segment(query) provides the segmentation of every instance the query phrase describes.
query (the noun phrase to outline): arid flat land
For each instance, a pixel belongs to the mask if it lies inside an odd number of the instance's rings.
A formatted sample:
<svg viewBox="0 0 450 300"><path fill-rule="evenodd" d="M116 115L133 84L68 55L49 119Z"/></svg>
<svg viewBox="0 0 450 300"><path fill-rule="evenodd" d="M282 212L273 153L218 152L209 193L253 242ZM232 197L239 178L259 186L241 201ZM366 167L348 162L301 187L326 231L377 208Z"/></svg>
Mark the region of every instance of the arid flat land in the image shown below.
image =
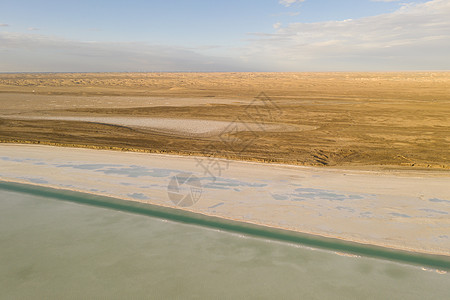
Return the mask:
<svg viewBox="0 0 450 300"><path fill-rule="evenodd" d="M189 155L202 155L244 160L315 166L372 169L419 169L450 170L450 72L403 72L399 73L88 73L0 74L0 141L5 142L29 143Z"/></svg>

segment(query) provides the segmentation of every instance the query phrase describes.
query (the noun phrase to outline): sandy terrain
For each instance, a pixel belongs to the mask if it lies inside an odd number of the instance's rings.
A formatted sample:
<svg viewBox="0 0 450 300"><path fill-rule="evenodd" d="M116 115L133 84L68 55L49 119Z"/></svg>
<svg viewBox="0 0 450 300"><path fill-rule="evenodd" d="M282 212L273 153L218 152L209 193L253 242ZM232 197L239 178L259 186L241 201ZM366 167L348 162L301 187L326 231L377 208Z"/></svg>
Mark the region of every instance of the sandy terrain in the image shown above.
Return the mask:
<svg viewBox="0 0 450 300"><path fill-rule="evenodd" d="M250 104L253 99L243 99L237 100L228 98L193 98L173 97L127 96L90 96L68 95L61 95L29 93L9 93L1 92L0 101L2 109L2 115L14 114L18 113L22 114L44 110L56 110L105 107L116 108L156 107L159 106L194 106L224 104Z"/></svg>
<svg viewBox="0 0 450 300"><path fill-rule="evenodd" d="M96 148L224 157L233 159L315 166L373 169L432 169L449 171L450 165L450 72L404 72L400 73L106 73L84 74L0 74L0 141L34 143ZM141 127L143 119L152 120L150 126ZM254 98L264 91L270 98ZM192 136L193 131L206 133Z"/></svg>
<svg viewBox="0 0 450 300"><path fill-rule="evenodd" d="M306 125L302 126L287 125L281 124L263 124L236 122L231 127L229 122L208 120L185 119L177 118L157 118L135 117L120 117L102 116L92 117L70 116L38 116L8 115L7 119L26 120L52 120L73 121L95 123L99 123L109 125L115 125L127 127L150 129L169 134L178 134L186 136L214 136L223 133L227 133L233 131L293 131L312 130L316 127Z"/></svg>
<svg viewBox="0 0 450 300"><path fill-rule="evenodd" d="M214 178L202 168L209 160L204 158L173 156L143 153L136 153L30 145L2 144L0 148L0 180L13 181L81 191L170 207L178 207L168 197L168 187L173 177L187 172L199 178L200 197L194 205L182 208L192 212L263 225L375 245L434 254L450 255L450 175L439 172L421 172L409 173L405 176L385 172L347 171L343 170L230 161L221 161L223 169L220 175ZM189 193L189 190L180 190L180 194Z"/></svg>

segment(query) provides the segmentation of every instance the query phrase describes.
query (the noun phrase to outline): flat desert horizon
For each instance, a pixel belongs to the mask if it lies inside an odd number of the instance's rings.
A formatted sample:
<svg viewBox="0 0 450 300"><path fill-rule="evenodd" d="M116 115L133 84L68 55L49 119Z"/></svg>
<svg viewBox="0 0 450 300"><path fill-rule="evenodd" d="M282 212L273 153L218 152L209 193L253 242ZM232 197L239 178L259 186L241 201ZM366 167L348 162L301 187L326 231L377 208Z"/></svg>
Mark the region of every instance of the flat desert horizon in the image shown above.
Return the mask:
<svg viewBox="0 0 450 300"><path fill-rule="evenodd" d="M231 159L338 168L424 170L430 169L446 171L450 168L450 72L333 72L311 73L230 73L34 73L0 74L0 142L29 143L184 155L209 156Z"/></svg>

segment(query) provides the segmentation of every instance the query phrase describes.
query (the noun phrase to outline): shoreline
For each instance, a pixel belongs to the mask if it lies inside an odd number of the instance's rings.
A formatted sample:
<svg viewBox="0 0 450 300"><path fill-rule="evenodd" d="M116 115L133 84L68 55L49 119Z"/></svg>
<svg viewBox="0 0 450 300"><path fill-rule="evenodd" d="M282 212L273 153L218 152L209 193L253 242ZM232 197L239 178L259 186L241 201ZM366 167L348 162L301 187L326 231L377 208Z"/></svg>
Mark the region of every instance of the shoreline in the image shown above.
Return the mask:
<svg viewBox="0 0 450 300"><path fill-rule="evenodd" d="M231 221L242 222L259 226L263 226L269 228L284 230L326 238L332 238L344 241L393 249L431 255L442 255L449 257L450 252L447 246L441 248L429 245L427 250L424 246L419 247L410 241L409 245L403 242L391 243L386 243L387 240L370 238L369 232L364 233L364 229L360 231L360 235L353 236L348 234L339 234L336 232L328 232L318 229L323 227L320 222L316 225L313 224L320 218L312 216L308 219L304 219L311 211L300 210L303 221L299 223L286 223L284 227L280 222L274 222L277 220L285 221L289 219L286 214L281 211L276 215L268 215L265 217L264 212L258 216L254 216L250 218L246 217L244 209L248 212L256 212L255 210L263 208L269 211L275 207L287 206L281 202L272 201L268 204L256 204L255 208L247 208L246 204L236 204L239 199L233 199L229 204L237 205L234 209L232 206L231 210L211 210L209 205L219 202L215 199L222 193L212 193L211 199L202 200L202 206L181 208L176 206L170 202L160 200L163 196L167 198L166 186L160 187L150 190L149 194L154 194L159 191L155 199L137 199L127 195L126 192L119 193L117 189L104 193L87 189L81 185L77 187L72 187L62 186L56 182L38 183L25 179L20 179L19 175L9 176L2 175L0 171L0 180L4 181L37 186L67 191L87 193L104 197L110 197L117 198L135 203L154 205L171 209L176 209L205 216L226 219ZM255 162L231 162L240 166L232 166L237 169L238 173L242 173L242 171L250 171L251 176L252 169L259 168L264 172L276 173L281 171L286 172L290 171L292 174L303 173L312 174L312 177L323 176L329 179L337 176L346 177L343 182L348 182L348 177L351 180L362 180L363 183L365 179L357 179L360 177L375 176L388 182L394 177L405 180L412 179L420 179L421 177L411 177L411 173L404 177L398 174L393 175L392 173L384 172L359 171L351 170L347 172L340 169L334 169L334 170L304 166L288 166L281 164L266 164ZM66 148L34 145L24 145L30 151L34 152L33 149L38 150L62 150L62 153L78 153L78 157L82 154L87 157L91 154L95 154L96 157L105 156L123 157L129 159L133 156L137 161L141 161L144 157L148 158L153 157L154 160L160 161L162 157L183 163L190 160L194 157L179 156L163 154L150 154L130 152L128 153L104 150L104 152L89 150L91 149ZM339 219L340 212L336 211L333 215L329 215L323 220L327 223L335 225L333 227L345 226L347 221L349 225L354 226L351 222L346 220L348 218L343 215L343 220ZM247 201L259 194L248 194L248 191L243 191L243 197L240 201ZM415 227L425 229L429 227L426 222ZM298 209L297 203L291 201L290 207L294 209ZM76 182L78 179L69 176L67 182L71 181ZM369 224L367 228L377 226L378 223ZM433 177L438 180L442 180L442 174L438 174L441 176ZM15 144L8 144L16 149L20 147ZM224 196L229 198L229 192L224 191ZM250 193L256 188L249 187ZM130 178L130 182L136 181L137 179ZM31 170L27 167L24 171L28 172ZM341 185L339 180L335 185L337 186ZM210 192L205 185L205 192ZM312 223L309 227L304 225L308 223ZM254 168L248 168L248 165L253 166ZM133 187L132 191L138 192ZM17 174L22 174L20 170ZM445 180L449 176L444 176ZM164 180L163 184L168 184ZM389 239L389 234L385 236ZM67 149L67 152L61 149ZM79 173L84 176L85 173ZM149 181L146 178L144 182ZM369 222L364 219L363 222ZM407 238L403 240L408 242ZM36 169L35 173L40 169ZM317 198L315 201L321 200ZM355 219L356 223L359 220ZM430 179L431 177L424 177ZM355 210L357 208L353 205ZM300 226L294 224L301 224ZM308 205L312 205L310 202Z"/></svg>
<svg viewBox="0 0 450 300"><path fill-rule="evenodd" d="M39 141L39 142L28 140L16 140L0 140L0 145L38 145L54 147L97 150L104 151L112 151L126 153L144 153L149 154L183 158L188 157L202 159L212 158L222 160L227 160L232 162L260 164L267 165L288 167L315 168L332 171L353 171L373 174L378 173L385 173L408 176L408 174L415 173L411 176L417 176L419 171L424 173L419 174L425 176L433 175L439 177L445 177L450 176L450 165L444 165L440 166L436 165L417 164L413 167L408 163L397 165L348 165L338 166L316 165L302 164L295 161L278 161L274 160L249 158L244 156L233 156L229 155L223 156L215 154L208 155L200 155L200 153L191 153L166 151L138 148L127 148L103 145L105 146L82 144L78 144L51 142Z"/></svg>
<svg viewBox="0 0 450 300"><path fill-rule="evenodd" d="M33 184L16 181L9 181L0 178L0 189L10 191L35 195L41 195L49 192L47 196L55 199L117 210L127 212L142 214L162 219L232 232L248 234L252 236L296 244L306 247L311 247L328 251L332 251L338 255L353 257L362 256L421 266L435 267L437 272L445 272L450 269L450 255L423 252L417 251L413 249L389 247L385 245L380 245L348 240L335 236L328 236L296 231L281 227L276 227L254 222L244 222L234 219L200 213L191 210L168 206L156 205L130 199L124 199L105 194L87 193L83 191L66 189L40 184ZM80 197L87 200L80 201Z"/></svg>

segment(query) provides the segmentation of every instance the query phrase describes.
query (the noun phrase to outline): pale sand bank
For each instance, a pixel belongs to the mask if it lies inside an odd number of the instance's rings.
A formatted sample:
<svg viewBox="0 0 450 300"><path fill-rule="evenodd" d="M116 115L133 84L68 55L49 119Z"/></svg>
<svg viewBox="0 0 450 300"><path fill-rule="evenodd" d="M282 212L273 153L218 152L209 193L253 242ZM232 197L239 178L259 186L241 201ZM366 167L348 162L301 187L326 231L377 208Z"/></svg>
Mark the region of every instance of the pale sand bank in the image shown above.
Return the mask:
<svg viewBox="0 0 450 300"><path fill-rule="evenodd" d="M305 125L262 124L252 123L216 121L212 120L173 118L134 117L120 117L116 116L112 117L92 117L70 116L19 116L8 116L7 118L23 120L51 120L76 121L98 123L130 127L151 129L159 131L168 132L190 136L211 136L229 132L242 131L293 131L312 130L317 127Z"/></svg>
<svg viewBox="0 0 450 300"><path fill-rule="evenodd" d="M201 168L212 162L206 158L184 157L150 154L53 147L49 146L1 144L0 149L0 180L28 183L99 194L170 207L178 207L168 198L167 187L173 176L183 172L191 172L200 179L202 195L197 203L184 209L193 212L230 219L363 243L433 254L450 255L450 175L443 173L410 173L406 176L379 172L347 171L306 167L271 165L231 161L209 166L211 173L218 175L217 167L222 168L222 174L215 180Z"/></svg>

